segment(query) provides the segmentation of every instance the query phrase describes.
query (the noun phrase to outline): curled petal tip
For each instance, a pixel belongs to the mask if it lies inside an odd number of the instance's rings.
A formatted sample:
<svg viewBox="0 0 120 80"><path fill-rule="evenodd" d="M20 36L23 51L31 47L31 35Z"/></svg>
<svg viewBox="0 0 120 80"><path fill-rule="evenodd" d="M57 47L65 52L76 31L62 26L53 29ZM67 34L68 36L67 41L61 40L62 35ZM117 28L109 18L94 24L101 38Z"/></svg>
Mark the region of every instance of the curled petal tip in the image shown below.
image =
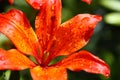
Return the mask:
<svg viewBox="0 0 120 80"><path fill-rule="evenodd" d="M95 15L94 18L98 19L100 22L102 20L102 16L98 15Z"/></svg>
<svg viewBox="0 0 120 80"><path fill-rule="evenodd" d="M110 70L109 66L106 70L105 74L104 74L106 78L109 78L110 76Z"/></svg>
<svg viewBox="0 0 120 80"><path fill-rule="evenodd" d="M99 66L99 69L101 69L100 74L104 75L106 78L109 78L110 77L110 67L104 61L102 61L104 63L104 66L101 67ZM103 67L103 68L102 68ZM103 70L102 70L103 69Z"/></svg>

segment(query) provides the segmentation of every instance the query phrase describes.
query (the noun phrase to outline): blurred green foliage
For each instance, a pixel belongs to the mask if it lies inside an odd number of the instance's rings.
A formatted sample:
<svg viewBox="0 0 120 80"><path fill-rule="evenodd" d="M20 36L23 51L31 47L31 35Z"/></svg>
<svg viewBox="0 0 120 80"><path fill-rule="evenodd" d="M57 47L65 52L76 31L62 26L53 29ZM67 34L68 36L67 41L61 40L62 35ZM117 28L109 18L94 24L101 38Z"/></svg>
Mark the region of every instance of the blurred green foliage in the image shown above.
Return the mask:
<svg viewBox="0 0 120 80"><path fill-rule="evenodd" d="M100 4L105 8L109 10L110 11L106 14L104 16L106 23L110 24L114 26L115 25L116 26L120 26L120 0L100 0Z"/></svg>
<svg viewBox="0 0 120 80"><path fill-rule="evenodd" d="M120 0L93 0L91 4L92 5L87 5L87 4L82 2L79 0L62 0L63 4L62 15L62 22L63 22L67 20L80 13L85 13L98 14L103 16L103 21L100 22L95 29L94 33L90 41L89 42L83 49L87 50L98 56L109 64L111 70L111 74L110 78L106 79L104 76L100 75L93 74L87 73L83 71L79 72L73 72L68 70L68 72L69 80L120 80L120 41L120 36L119 38L120 30ZM12 8L14 8L22 10L27 16L34 28L34 20L36 15L38 11L35 10L28 5L25 1L26 0L15 0L14 4L12 5L11 5L6 1L8 0L0 0L0 12L3 13L11 9ZM14 71L6 70L4 71L0 71L0 80L31 80L30 73L29 75L29 70L18 71ZM10 40L0 33L0 47L4 48L5 49L9 49L14 47Z"/></svg>

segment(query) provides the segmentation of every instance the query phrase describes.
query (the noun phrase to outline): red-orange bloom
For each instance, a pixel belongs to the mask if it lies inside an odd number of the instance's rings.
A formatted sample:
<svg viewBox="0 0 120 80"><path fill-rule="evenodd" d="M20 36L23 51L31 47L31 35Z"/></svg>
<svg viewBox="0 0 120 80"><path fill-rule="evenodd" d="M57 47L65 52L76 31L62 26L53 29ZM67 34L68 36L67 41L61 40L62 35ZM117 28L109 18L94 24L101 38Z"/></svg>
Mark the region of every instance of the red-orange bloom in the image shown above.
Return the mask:
<svg viewBox="0 0 120 80"><path fill-rule="evenodd" d="M97 15L85 14L80 14L69 20L61 24L61 0L28 0L26 1L36 9L40 9L40 11L37 16L35 21L36 35L35 33L30 25L30 24L26 17L22 11L13 9L8 12L4 14L0 14L0 32L1 32L7 36L13 43L16 47L16 49L11 49L7 51L0 49L0 70L10 69L11 70L22 70L28 68L30 69L31 77L32 75L33 80L67 80L67 74L66 69L69 69L73 71L79 71L83 70L87 72L93 73L102 74L107 77L109 76L110 72L108 65L103 61L97 57L96 57L89 52L84 50L77 52L76 51L86 45L90 38L96 25L101 19L101 17ZM57 57L63 55L67 57L54 64L49 65L52 60ZM37 64L31 61L26 55L30 55L34 56L37 62Z"/></svg>

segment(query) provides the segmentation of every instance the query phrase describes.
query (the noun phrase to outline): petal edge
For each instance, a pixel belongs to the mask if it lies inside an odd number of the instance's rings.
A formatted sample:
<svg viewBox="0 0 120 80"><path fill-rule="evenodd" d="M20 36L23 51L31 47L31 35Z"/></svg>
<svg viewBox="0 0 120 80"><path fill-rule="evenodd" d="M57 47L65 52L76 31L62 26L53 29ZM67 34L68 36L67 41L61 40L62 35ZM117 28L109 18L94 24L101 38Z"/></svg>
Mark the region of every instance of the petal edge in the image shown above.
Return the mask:
<svg viewBox="0 0 120 80"><path fill-rule="evenodd" d="M94 29L98 22L101 21L102 17L98 15L84 14L80 14L71 19L67 21L60 25L60 26L56 32L55 37L54 43L51 48L49 52L51 53L50 58L53 58L57 56L64 55L68 55L75 52L76 51L80 49L87 44L94 31Z"/></svg>
<svg viewBox="0 0 120 80"><path fill-rule="evenodd" d="M2 49L0 49L0 70L4 70L8 69L13 70L22 70L27 68L31 68L35 66L35 64L25 56L21 53L18 51L14 49L13 49L6 51Z"/></svg>
<svg viewBox="0 0 120 80"><path fill-rule="evenodd" d="M83 70L87 72L99 74L101 74L107 77L109 77L110 73L110 71L109 67L104 61L93 55L89 52L82 50L84 51L81 51L77 53L73 54L66 58L65 58L61 61L56 64L56 66L59 66L67 68L73 71L78 71Z"/></svg>
<svg viewBox="0 0 120 80"><path fill-rule="evenodd" d="M67 80L67 74L66 69L59 67L50 67L42 68L39 66L36 67L32 69L30 69L30 70L33 80Z"/></svg>
<svg viewBox="0 0 120 80"><path fill-rule="evenodd" d="M40 60L38 51L39 50L38 47L39 49L38 45L39 46L38 42L37 37L34 32L31 26L30 25L30 24L25 15L22 11L13 9L4 14L0 14L0 32L6 35L13 43L18 50L25 54L29 55L33 55L39 62L40 64L39 58Z"/></svg>

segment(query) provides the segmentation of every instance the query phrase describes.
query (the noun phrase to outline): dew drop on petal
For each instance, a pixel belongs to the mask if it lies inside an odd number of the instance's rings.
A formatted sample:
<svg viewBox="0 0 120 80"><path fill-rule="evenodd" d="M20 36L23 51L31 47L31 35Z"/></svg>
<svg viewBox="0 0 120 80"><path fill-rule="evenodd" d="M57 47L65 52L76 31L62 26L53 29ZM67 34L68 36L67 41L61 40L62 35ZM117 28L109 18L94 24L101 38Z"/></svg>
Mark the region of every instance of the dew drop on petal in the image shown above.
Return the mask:
<svg viewBox="0 0 120 80"><path fill-rule="evenodd" d="M54 5L52 5L51 10L54 10Z"/></svg>
<svg viewBox="0 0 120 80"><path fill-rule="evenodd" d="M6 59L4 57L0 57L1 62L2 61Z"/></svg>

